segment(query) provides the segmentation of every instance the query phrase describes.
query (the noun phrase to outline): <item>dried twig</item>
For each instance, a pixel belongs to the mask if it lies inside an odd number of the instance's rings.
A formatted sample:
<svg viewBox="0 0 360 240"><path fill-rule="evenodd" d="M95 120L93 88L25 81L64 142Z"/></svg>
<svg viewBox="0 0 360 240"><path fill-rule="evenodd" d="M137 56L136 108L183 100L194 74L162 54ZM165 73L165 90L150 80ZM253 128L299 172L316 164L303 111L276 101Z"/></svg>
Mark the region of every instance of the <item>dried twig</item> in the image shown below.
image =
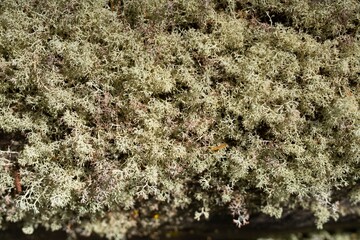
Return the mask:
<svg viewBox="0 0 360 240"><path fill-rule="evenodd" d="M10 165L10 163L13 167L13 174L16 193L19 194L22 192L21 182L20 171L20 167L17 161L16 157L18 156L19 152L11 151L12 150L4 151L0 150L0 160L1 160L6 163L3 165Z"/></svg>
<svg viewBox="0 0 360 240"><path fill-rule="evenodd" d="M14 181L15 186L16 190L16 193L19 194L22 192L21 179L20 174L20 170L21 169L17 168L13 171Z"/></svg>

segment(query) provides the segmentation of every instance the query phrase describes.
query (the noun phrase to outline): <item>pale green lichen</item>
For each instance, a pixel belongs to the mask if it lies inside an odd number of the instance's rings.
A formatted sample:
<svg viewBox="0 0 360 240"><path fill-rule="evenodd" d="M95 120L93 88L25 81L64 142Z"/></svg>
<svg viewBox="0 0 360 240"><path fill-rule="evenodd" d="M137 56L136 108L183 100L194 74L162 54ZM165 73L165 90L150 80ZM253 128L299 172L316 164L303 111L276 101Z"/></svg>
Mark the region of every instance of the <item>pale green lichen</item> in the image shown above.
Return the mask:
<svg viewBox="0 0 360 240"><path fill-rule="evenodd" d="M16 160L0 154L0 226L5 228L8 222L22 222L26 234L40 225L52 230L63 229L71 235L97 233L111 239L122 239L126 236L147 234L165 223L174 225L210 216L214 212L233 213L238 225L244 224L250 213L261 212L280 218L284 210L301 208L313 212L319 228L330 219L349 213L345 208L358 208L359 200L360 119L359 104L360 47L359 40L360 4L356 1L277 1L213 0L89 1L18 1L4 0L0 5L0 151L17 151ZM23 191L16 195L12 173L18 164ZM226 144L225 148L213 151L211 147ZM341 205L345 199L350 199L353 205Z"/></svg>

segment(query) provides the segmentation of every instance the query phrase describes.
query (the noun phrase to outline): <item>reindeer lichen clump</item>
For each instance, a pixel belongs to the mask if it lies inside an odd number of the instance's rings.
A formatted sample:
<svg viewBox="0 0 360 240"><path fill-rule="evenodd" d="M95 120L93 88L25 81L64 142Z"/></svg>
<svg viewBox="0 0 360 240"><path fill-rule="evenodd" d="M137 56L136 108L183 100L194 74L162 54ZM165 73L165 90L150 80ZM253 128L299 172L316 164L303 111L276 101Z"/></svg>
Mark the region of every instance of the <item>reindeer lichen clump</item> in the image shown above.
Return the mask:
<svg viewBox="0 0 360 240"><path fill-rule="evenodd" d="M3 0L0 4L0 182L0 227L5 229L9 222L21 222L24 232L30 234L39 226L52 230L64 229L71 236L96 233L111 239L121 239L134 235L149 234L165 224L170 226L211 217L213 213L223 213L239 227L251 222L251 214L261 212L279 218L285 210L298 209L312 211L319 227L332 218L336 219L358 209L360 200L359 187L360 120L359 103L360 44L359 39L360 3L354 0L330 1L296 0L292 1L198 0L120 0L70 1L66 0L30 1ZM15 140L21 143L17 148L10 144ZM11 151L15 155L2 154Z"/></svg>

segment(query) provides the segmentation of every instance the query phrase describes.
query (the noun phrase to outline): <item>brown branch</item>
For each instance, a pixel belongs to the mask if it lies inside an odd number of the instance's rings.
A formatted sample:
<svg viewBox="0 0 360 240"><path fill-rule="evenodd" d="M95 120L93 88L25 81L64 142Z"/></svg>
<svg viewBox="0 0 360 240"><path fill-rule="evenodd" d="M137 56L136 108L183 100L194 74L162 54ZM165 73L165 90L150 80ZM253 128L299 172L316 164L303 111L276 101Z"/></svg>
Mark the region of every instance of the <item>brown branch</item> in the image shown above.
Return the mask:
<svg viewBox="0 0 360 240"><path fill-rule="evenodd" d="M16 168L13 172L14 182L16 190L16 193L19 194L22 192L21 179L20 173L20 169L18 168Z"/></svg>
<svg viewBox="0 0 360 240"><path fill-rule="evenodd" d="M9 151L4 151L0 150L0 159L8 160L6 161L12 162L13 168L13 172L12 170L13 175L15 188L16 190L16 194L20 194L22 191L21 180L20 171L20 167L17 161L16 157L18 156L19 152L12 151L8 150Z"/></svg>

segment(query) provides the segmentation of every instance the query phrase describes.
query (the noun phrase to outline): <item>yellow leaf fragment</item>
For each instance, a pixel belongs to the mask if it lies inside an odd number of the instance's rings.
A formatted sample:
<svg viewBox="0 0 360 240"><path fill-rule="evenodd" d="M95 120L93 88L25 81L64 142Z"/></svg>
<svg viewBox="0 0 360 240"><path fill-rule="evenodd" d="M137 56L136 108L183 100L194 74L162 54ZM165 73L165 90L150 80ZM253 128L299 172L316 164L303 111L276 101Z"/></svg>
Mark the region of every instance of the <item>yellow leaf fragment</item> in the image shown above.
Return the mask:
<svg viewBox="0 0 360 240"><path fill-rule="evenodd" d="M222 144L215 146L211 146L210 149L212 151L217 151L225 148L229 146L225 143L222 143Z"/></svg>

